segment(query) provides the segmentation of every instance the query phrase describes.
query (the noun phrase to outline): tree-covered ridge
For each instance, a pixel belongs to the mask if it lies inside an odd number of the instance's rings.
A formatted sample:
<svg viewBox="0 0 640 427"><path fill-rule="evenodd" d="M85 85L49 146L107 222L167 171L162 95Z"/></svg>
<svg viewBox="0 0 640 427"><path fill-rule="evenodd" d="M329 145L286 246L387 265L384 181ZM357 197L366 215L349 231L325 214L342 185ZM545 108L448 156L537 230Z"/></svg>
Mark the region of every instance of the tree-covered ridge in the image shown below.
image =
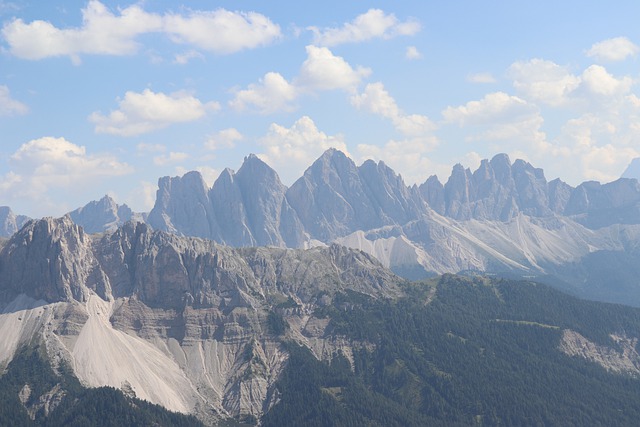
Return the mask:
<svg viewBox="0 0 640 427"><path fill-rule="evenodd" d="M308 425L327 426L358 425L403 426L442 425L636 425L640 415L640 380L628 376L612 374L599 365L565 355L559 349L563 329L574 330L594 342L615 348L616 344L609 336L614 333L640 337L640 311L627 307L582 301L535 283L446 275L427 283L409 285L406 297L396 301L371 299L355 294L343 294L330 306L317 311L317 315L330 316L333 333L374 343L373 350L362 349L355 352L352 371L348 361L339 355L330 363L316 361L307 350L291 345L291 360L279 384L282 399L263 419L265 426Z"/></svg>
<svg viewBox="0 0 640 427"><path fill-rule="evenodd" d="M190 427L203 425L195 417L171 412L160 406L132 397L125 396L122 391L110 387L84 388L69 371L63 369L61 376L56 374L40 352L45 350L41 347L28 347L19 352L8 366L5 373L0 379L0 426L92 427L153 426ZM44 405L39 405L40 397L53 390L57 391L57 402L49 406L50 412L46 415ZM33 408L34 420L28 414L27 407Z"/></svg>

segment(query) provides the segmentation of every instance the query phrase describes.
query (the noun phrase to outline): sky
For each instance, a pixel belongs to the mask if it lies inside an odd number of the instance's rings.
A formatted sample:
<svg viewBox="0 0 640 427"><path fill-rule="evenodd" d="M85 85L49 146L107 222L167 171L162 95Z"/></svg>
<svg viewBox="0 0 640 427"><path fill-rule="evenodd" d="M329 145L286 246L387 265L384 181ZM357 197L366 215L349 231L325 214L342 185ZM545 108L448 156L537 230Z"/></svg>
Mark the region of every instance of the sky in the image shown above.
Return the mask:
<svg viewBox="0 0 640 427"><path fill-rule="evenodd" d="M158 178L199 170L210 186L224 168L239 169L245 156L253 152L274 168L288 187L329 147L340 149L360 165L366 159L382 160L402 176L408 185L419 184L435 173L444 184L456 162L475 171L481 160L503 152L544 169L548 181L557 177L574 186L586 180L609 182L618 178L633 158L640 156L640 3L633 1L559 1L515 2L506 0L309 2L221 1L57 1L0 0L0 205L10 206L15 213L36 217L58 216L107 195L139 212L153 208Z"/></svg>

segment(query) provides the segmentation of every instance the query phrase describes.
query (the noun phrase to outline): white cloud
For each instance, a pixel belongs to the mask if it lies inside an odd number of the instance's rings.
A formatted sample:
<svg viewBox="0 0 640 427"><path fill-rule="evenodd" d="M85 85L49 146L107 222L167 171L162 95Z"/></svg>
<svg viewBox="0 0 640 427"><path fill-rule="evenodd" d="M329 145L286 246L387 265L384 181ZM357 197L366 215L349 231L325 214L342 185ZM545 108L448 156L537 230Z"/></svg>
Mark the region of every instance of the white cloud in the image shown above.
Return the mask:
<svg viewBox="0 0 640 427"><path fill-rule="evenodd" d="M164 28L175 42L189 44L204 50L220 54L226 54L270 44L281 36L280 27L272 22L269 18L261 14L253 12L244 13L228 11L224 9L219 9L214 11L196 11L187 16L172 14L165 16Z"/></svg>
<svg viewBox="0 0 640 427"><path fill-rule="evenodd" d="M182 65L184 65L191 61L193 59L204 59L204 55L203 55L199 52L194 50L190 50L181 54L177 54L174 59L174 63Z"/></svg>
<svg viewBox="0 0 640 427"><path fill-rule="evenodd" d="M609 74L605 68L599 65L592 65L585 70L582 75L582 81L589 91L595 94L605 96L611 96L628 93L634 81L629 77L624 77L620 79L615 78L613 75Z"/></svg>
<svg viewBox="0 0 640 427"><path fill-rule="evenodd" d="M281 75L275 72L268 72L257 84L251 84L245 89L237 91L234 98L229 103L232 108L239 111L243 111L249 109L255 109L264 115L278 111L289 111L293 109L291 102L297 98L298 92L295 86L290 83Z"/></svg>
<svg viewBox="0 0 640 427"><path fill-rule="evenodd" d="M156 199L157 185L151 182L145 181L140 181L137 187L133 188L125 198L125 202L133 211L140 212L149 212L154 207Z"/></svg>
<svg viewBox="0 0 640 427"><path fill-rule="evenodd" d="M2 34L9 46L9 50L13 55L24 59L37 60L49 57L68 56L78 65L82 54L113 55L130 55L138 52L141 45L135 40L141 35L151 33L165 33L176 43L192 45L196 48L220 54L227 54L268 44L281 36L280 28L265 16L254 12L233 12L222 9L211 11L193 11L186 15L171 14L161 15L147 12L137 5L130 6L114 14L101 1L91 0L82 11L82 26L75 28L61 29L46 21L38 20L28 23L16 18L2 27ZM192 54L187 56L180 55L175 59L178 62L194 58Z"/></svg>
<svg viewBox="0 0 640 427"><path fill-rule="evenodd" d="M342 57L336 56L327 48L321 48L313 46L306 46L307 58L302 65L298 76L290 82L277 72L269 72L257 83L251 84L245 89L236 91L235 96L229 103L232 108L238 111L253 109L263 114L268 114L280 111L292 111L294 107L293 102L304 94L311 94L321 91L336 90L340 89L352 93L360 83L362 79L370 74L371 70L361 67L353 68Z"/></svg>
<svg viewBox="0 0 640 427"><path fill-rule="evenodd" d="M476 146L487 144L489 153L502 152L512 153L520 147L527 151L541 152L548 149L546 134L541 130L544 120L537 107L518 97L501 92L487 94L483 99L476 101L471 101L462 106L454 107L449 107L442 112L446 124L455 124L464 129L466 141L473 142Z"/></svg>
<svg viewBox="0 0 640 427"><path fill-rule="evenodd" d="M306 47L307 58L302 65L299 75L296 80L296 86L313 91L318 90L331 90L335 89L354 90L363 78L367 77L371 73L371 69L359 67L354 70L342 57L336 56L326 47L318 47L310 45Z"/></svg>
<svg viewBox="0 0 640 427"><path fill-rule="evenodd" d="M490 73L487 72L483 73L471 74L467 76L467 81L473 83L486 84L495 83L496 81L495 77Z"/></svg>
<svg viewBox="0 0 640 427"><path fill-rule="evenodd" d="M424 182L428 176L432 174L435 170L442 171L442 167L429 158L429 154L438 144L438 140L433 136L409 138L404 140L391 140L382 146L370 144L360 144L356 147L361 160L371 159L377 161L382 161L397 172L400 172L404 180L407 185Z"/></svg>
<svg viewBox="0 0 640 427"><path fill-rule="evenodd" d="M219 110L219 105L214 102L204 104L196 98L188 94L180 93L169 95L162 93L155 93L146 88L142 93L126 92L124 99L119 101L119 109L111 112L108 116L96 111L90 115L89 120L96 125L95 131L99 133L105 133L123 136L134 136L163 128L172 124L194 121L200 119L210 110Z"/></svg>
<svg viewBox="0 0 640 427"><path fill-rule="evenodd" d="M559 106L566 103L570 94L577 89L580 84L580 77L574 75L565 68L550 61L539 59L533 59L529 61L520 61L511 65L508 70L508 75L512 78L515 89L524 96L532 100L541 102L553 106Z"/></svg>
<svg viewBox="0 0 640 427"><path fill-rule="evenodd" d="M68 141L63 138L45 137L24 143L9 159L9 165L11 169L1 180L0 191L0 198L7 201L22 201L26 199L36 201L42 206L51 204L50 191L78 192L83 189L90 188L107 177L123 176L133 172L133 168L127 164L120 161L110 154L89 154L84 146L79 146ZM55 209L61 208L54 205Z"/></svg>
<svg viewBox="0 0 640 427"><path fill-rule="evenodd" d="M4 26L2 32L12 54L20 58L34 60L58 56L69 56L77 63L80 54L125 55L129 55L138 51L139 46L135 39L139 34L162 30L162 19L159 15L149 14L136 5L121 10L118 16L114 15L103 4L96 0L91 0L86 8L82 10L83 24L81 28L59 29L50 23L45 21L37 20L27 24L20 19L16 19Z"/></svg>
<svg viewBox="0 0 640 427"><path fill-rule="evenodd" d="M386 90L381 82L378 82L367 85L361 94L356 94L351 97L351 102L356 108L365 110L389 119L394 125L398 131L408 136L416 136L426 134L435 129L435 124L428 117L421 115L403 115L395 100Z"/></svg>
<svg viewBox="0 0 640 427"><path fill-rule="evenodd" d="M398 36L415 34L420 31L421 25L415 20L409 20L401 22L392 14L387 14L383 11L379 9L370 9L367 12L356 17L352 22L346 23L341 28L328 28L320 29L316 27L309 27L310 30L314 32L314 44L325 46L335 46L340 44L361 42L377 38L388 39Z"/></svg>
<svg viewBox="0 0 640 427"><path fill-rule="evenodd" d="M12 99L9 88L3 85L0 85L0 117L5 116L9 116L26 114L29 110L26 105L16 100Z"/></svg>
<svg viewBox="0 0 640 427"><path fill-rule="evenodd" d="M327 135L318 129L312 119L304 115L289 128L273 123L270 127L267 135L259 140L259 144L265 148L265 152L258 156L275 169L284 183L288 185L301 176L305 169L318 157L329 148L335 148L348 154L346 145L341 135L333 136Z"/></svg>
<svg viewBox="0 0 640 427"><path fill-rule="evenodd" d="M230 128L219 131L214 135L211 135L205 143L205 148L209 150L216 150L226 148L234 148L236 142L242 140L243 136L237 129L233 128Z"/></svg>
<svg viewBox="0 0 640 427"><path fill-rule="evenodd" d="M503 92L494 92L486 95L482 100L476 101L469 101L466 105L455 107L447 107L442 114L446 121L450 123L455 123L460 126L475 125L499 122L510 122L523 116L527 116L537 112L537 108L518 97L507 94Z"/></svg>
<svg viewBox="0 0 640 427"><path fill-rule="evenodd" d="M189 158L189 154L182 152L170 152L165 155L160 155L153 158L154 164L158 166L164 166L168 164L181 162Z"/></svg>
<svg viewBox="0 0 640 427"><path fill-rule="evenodd" d="M628 164L630 159L640 156L640 151L635 143L640 135L638 131L632 132L631 143L627 140L627 129L622 128L609 117L588 113L578 118L570 120L564 125L558 138L557 145L566 148L559 160L564 160L558 169L577 177L581 180L590 179L607 182L617 179Z"/></svg>
<svg viewBox="0 0 640 427"><path fill-rule="evenodd" d="M421 59L423 56L421 52L414 46L408 46L405 51L405 58L410 60L414 60Z"/></svg>
<svg viewBox="0 0 640 427"><path fill-rule="evenodd" d="M631 56L635 56L640 50L638 46L625 37L616 37L596 43L586 52L587 56L594 58L597 60L607 62L621 61Z"/></svg>

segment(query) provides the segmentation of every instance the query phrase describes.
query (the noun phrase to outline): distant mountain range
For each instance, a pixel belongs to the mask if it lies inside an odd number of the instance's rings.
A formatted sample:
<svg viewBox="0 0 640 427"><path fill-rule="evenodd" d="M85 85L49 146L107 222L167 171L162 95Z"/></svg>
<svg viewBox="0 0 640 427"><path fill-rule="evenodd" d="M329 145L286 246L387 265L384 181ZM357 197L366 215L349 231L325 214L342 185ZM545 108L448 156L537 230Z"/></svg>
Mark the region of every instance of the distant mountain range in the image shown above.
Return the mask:
<svg viewBox="0 0 640 427"><path fill-rule="evenodd" d="M382 162L367 161L358 166L342 152L330 148L289 188L282 184L276 172L255 155L247 156L237 173L226 168L210 189L199 172L190 172L181 177L164 177L159 179L155 206L148 215L133 213L126 205L118 206L109 196L69 213L71 219L90 233L109 231L130 220L145 222L155 229L183 236L201 237L234 247L263 246L303 248L336 243L368 252L398 274L410 278L472 270L503 275L533 277L584 297L640 306L640 229L640 185L636 179L624 178L604 185L590 180L574 188L558 179L547 181L543 171L522 160L512 162L505 153L483 161L475 172L458 164L444 185L433 175L420 185L407 186L398 174ZM3 235L11 235L27 218L17 217L6 208L0 212L5 217Z"/></svg>

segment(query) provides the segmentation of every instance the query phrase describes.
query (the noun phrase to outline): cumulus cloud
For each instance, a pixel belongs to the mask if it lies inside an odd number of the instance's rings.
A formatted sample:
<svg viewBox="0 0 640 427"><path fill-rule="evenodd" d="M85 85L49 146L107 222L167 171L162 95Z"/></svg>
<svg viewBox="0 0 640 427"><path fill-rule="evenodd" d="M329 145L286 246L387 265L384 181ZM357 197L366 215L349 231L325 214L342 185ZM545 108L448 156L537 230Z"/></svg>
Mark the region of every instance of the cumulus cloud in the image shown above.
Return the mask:
<svg viewBox="0 0 640 427"><path fill-rule="evenodd" d="M157 188L157 184L147 181L140 181L137 186L132 189L125 197L125 203L136 212L148 212L155 206Z"/></svg>
<svg viewBox="0 0 640 427"><path fill-rule="evenodd" d="M205 143L205 148L209 150L216 150L226 148L234 148L236 142L242 140L244 137L237 129L233 128L229 128L220 131L213 135L209 137Z"/></svg>
<svg viewBox="0 0 640 427"><path fill-rule="evenodd" d="M365 110L389 119L394 125L398 131L408 136L412 136L423 135L435 129L435 124L428 117L421 115L404 115L398 106L395 100L386 90L381 82L378 82L367 85L361 94L356 94L351 97L351 102L356 108Z"/></svg>
<svg viewBox="0 0 640 427"><path fill-rule="evenodd" d="M177 54L174 59L174 63L176 64L185 65L194 59L204 59L204 55L203 55L199 52L194 50L190 50L181 54Z"/></svg>
<svg viewBox="0 0 640 427"><path fill-rule="evenodd" d="M564 171L584 179L589 179L607 182L617 179L628 164L630 159L640 156L640 151L635 143L640 135L636 130L628 141L628 129L622 127L611 118L590 113L586 113L579 117L568 121L564 125L558 138L557 145L565 148L566 151L562 153L561 160L565 160L562 165Z"/></svg>
<svg viewBox="0 0 640 427"><path fill-rule="evenodd" d="M509 122L524 116L528 116L532 113L537 112L537 108L518 97L507 94L503 92L496 92L488 94L482 99L478 101L470 101L464 105L456 107L449 107L444 110L442 114L446 121L451 123L455 123L461 126L500 122Z"/></svg>
<svg viewBox="0 0 640 427"><path fill-rule="evenodd" d="M246 49L251 49L271 43L281 36L280 27L272 22L269 18L261 14L253 12L246 13L229 11L222 9L214 11L191 12L188 16L173 14L164 17L164 29L175 42L189 44L204 50L220 54L227 54Z"/></svg>
<svg viewBox="0 0 640 427"><path fill-rule="evenodd" d="M78 63L80 54L125 55L133 54L138 50L139 46L135 39L140 34L162 30L162 19L159 15L147 13L136 5L123 9L117 16L110 12L103 4L96 0L91 0L82 12L83 22L81 28L61 29L46 21L36 20L28 24L17 18L3 27L2 33L9 46L9 51L19 58L34 60L58 56L69 56Z"/></svg>
<svg viewBox="0 0 640 427"><path fill-rule="evenodd" d="M586 52L587 56L603 62L608 62L621 61L631 56L635 56L640 50L638 46L625 37L616 37L596 43Z"/></svg>
<svg viewBox="0 0 640 427"><path fill-rule="evenodd" d="M240 111L252 109L264 114L268 114L280 111L290 111L294 109L294 101L304 94L312 94L320 91L339 90L353 92L363 79L371 73L370 69L359 67L355 69L341 57L335 55L327 48L321 48L314 46L306 46L307 58L302 64L299 74L290 82L277 72L269 72L257 83L250 84L246 89L238 90L229 104L233 109Z"/></svg>
<svg viewBox="0 0 640 427"><path fill-rule="evenodd" d="M513 81L513 85L517 91L521 93L526 97L532 100L541 102L553 106L559 106L567 102L570 94L577 89L581 81L579 77L570 73L568 69L557 64L551 61L539 59L534 59L527 61L519 61L511 65L507 71L508 75Z"/></svg>
<svg viewBox="0 0 640 427"><path fill-rule="evenodd" d="M436 163L428 156L438 144L438 139L434 136L425 136L423 137L417 137L400 140L391 140L382 146L371 144L358 144L357 151L361 160L371 159L375 161L382 161L396 171L400 171L405 182L409 185L424 182L428 176L434 173L434 171L444 171L443 166Z"/></svg>
<svg viewBox="0 0 640 427"><path fill-rule="evenodd" d="M55 191L76 192L108 177L123 176L133 172L133 168L109 154L89 154L84 146L79 146L68 141L63 138L45 137L26 142L9 158L10 171L1 179L0 192L0 197L7 201L28 199L37 201L43 206L49 203L49 191ZM57 205L56 210L61 208Z"/></svg>
<svg viewBox="0 0 640 427"><path fill-rule="evenodd" d="M405 58L410 60L414 60L421 59L423 56L421 52L414 46L408 46L405 51Z"/></svg>
<svg viewBox="0 0 640 427"><path fill-rule="evenodd" d="M5 116L9 116L26 114L28 111L28 107L24 104L16 100L12 99L9 88L3 85L0 85L0 117Z"/></svg>
<svg viewBox="0 0 640 427"><path fill-rule="evenodd" d="M357 85L361 82L362 78L366 77L371 74L371 69L359 67L354 69L341 57L334 55L327 47L306 46L307 58L302 65L299 75L296 81L297 86L307 89L314 90L330 90L337 89L354 90Z"/></svg>
<svg viewBox="0 0 640 427"><path fill-rule="evenodd" d="M304 115L289 128L272 123L267 134L257 142L264 147L265 152L259 155L261 159L273 167L278 173L283 182L288 185L301 176L306 168L325 151L330 148L336 148L348 154L347 147L341 135L334 136L328 135L319 130L311 118Z"/></svg>
<svg viewBox="0 0 640 427"><path fill-rule="evenodd" d="M126 92L124 99L119 101L119 108L106 115L96 111L90 115L89 120L96 125L95 131L99 133L105 133L123 136L133 136L160 129L175 123L183 123L197 120L203 117L208 111L220 109L216 102L204 103L191 95L183 93L168 95L161 93L155 93L146 88L142 93Z"/></svg>
<svg viewBox="0 0 640 427"><path fill-rule="evenodd" d="M234 97L229 103L232 108L239 111L243 111L249 109L254 109L263 114L267 114L279 111L289 111L293 109L292 103L299 95L298 90L294 85L290 83L281 75L275 72L269 72L257 83L251 84L245 89L237 91Z"/></svg>
<svg viewBox="0 0 640 427"><path fill-rule="evenodd" d="M457 107L447 107L442 113L446 124L456 124L465 130L467 142L492 144L492 151L499 151L512 152L519 147L523 147L527 150L540 151L546 149L548 144L545 133L541 129L544 121L537 106L533 105L518 97L501 92L489 93L479 101L472 101ZM508 146L504 146L505 142Z"/></svg>
<svg viewBox="0 0 640 427"><path fill-rule="evenodd" d="M314 32L314 44L324 46L334 46L347 43L354 43L361 42L377 38L388 39L398 36L409 35L413 35L420 31L421 27L418 21L410 19L402 22L397 19L394 14L387 14L383 11L379 9L370 9L365 13L358 16L352 21L344 24L341 28L328 28L320 29L316 27L309 27L308 29Z"/></svg>
<svg viewBox="0 0 640 427"><path fill-rule="evenodd" d="M592 93L605 96L610 96L628 93L634 81L629 77L625 77L618 79L612 75L603 67L599 65L592 65L585 70L582 75L582 80L587 89Z"/></svg>
<svg viewBox="0 0 640 427"><path fill-rule="evenodd" d="M280 28L265 16L254 12L233 12L222 9L211 11L192 11L187 15L169 14L163 15L147 12L137 5L125 8L114 14L104 4L97 0L91 0L82 11L82 26L74 28L58 28L49 22L40 20L27 23L20 19L15 19L2 27L2 34L9 46L9 52L19 58L37 60L49 57L68 56L77 64L82 54L111 55L130 55L139 51L141 45L137 41L138 36L150 33L163 33L169 36L172 41L219 54L227 54L268 44L280 37ZM175 59L178 61L192 58L182 56Z"/></svg>

